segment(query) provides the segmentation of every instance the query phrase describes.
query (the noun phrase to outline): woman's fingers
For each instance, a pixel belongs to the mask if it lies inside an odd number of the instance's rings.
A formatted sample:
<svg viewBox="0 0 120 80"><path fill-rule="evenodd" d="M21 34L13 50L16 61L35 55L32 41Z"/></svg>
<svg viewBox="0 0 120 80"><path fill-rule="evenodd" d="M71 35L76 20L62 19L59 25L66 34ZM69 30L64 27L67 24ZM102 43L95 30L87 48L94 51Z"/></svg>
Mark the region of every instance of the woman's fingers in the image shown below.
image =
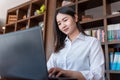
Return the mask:
<svg viewBox="0 0 120 80"><path fill-rule="evenodd" d="M55 68L51 68L48 72L49 73L51 73L54 69Z"/></svg>
<svg viewBox="0 0 120 80"><path fill-rule="evenodd" d="M49 71L49 77L55 77L55 76L58 71L58 69L56 68L51 68Z"/></svg>
<svg viewBox="0 0 120 80"><path fill-rule="evenodd" d="M49 71L49 77L58 77L62 75L63 74L63 70L59 68L51 68Z"/></svg>
<svg viewBox="0 0 120 80"><path fill-rule="evenodd" d="M61 77L59 76L63 75L63 71L61 71L55 76L57 77Z"/></svg>

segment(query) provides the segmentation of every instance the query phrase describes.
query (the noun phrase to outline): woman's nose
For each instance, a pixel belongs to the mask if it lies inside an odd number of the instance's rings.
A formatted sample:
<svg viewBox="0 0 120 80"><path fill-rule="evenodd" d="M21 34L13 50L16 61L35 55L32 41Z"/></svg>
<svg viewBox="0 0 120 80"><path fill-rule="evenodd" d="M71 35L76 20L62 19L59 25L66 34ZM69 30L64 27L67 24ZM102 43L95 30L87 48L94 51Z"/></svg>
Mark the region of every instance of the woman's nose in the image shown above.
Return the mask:
<svg viewBox="0 0 120 80"><path fill-rule="evenodd" d="M62 28L65 28L66 27L65 23L62 23Z"/></svg>

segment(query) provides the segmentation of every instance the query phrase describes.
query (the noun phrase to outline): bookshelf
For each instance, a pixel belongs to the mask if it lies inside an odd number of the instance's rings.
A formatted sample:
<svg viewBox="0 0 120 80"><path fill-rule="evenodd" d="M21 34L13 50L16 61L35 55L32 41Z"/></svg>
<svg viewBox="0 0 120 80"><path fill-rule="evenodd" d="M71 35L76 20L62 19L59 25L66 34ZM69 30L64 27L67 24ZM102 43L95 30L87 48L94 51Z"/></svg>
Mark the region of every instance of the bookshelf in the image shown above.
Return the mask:
<svg viewBox="0 0 120 80"><path fill-rule="evenodd" d="M42 25L43 35L44 44L46 55L47 57L48 55L47 60L48 58L50 54L48 54L52 51L51 47L52 45L53 44L49 45L50 42L53 43L52 32L54 31L50 30L53 28L49 27L53 25L52 21L55 9L54 9L55 7L53 6L54 0L53 1L45 0L30 0L15 7L8 9L7 14L5 28L5 30L2 30L3 35L4 34L17 31L22 30L36 26L41 25ZM13 20L10 24L9 20L9 16L12 15L16 16L16 20ZM36 10L39 10L39 12L42 5L42 7L43 9L43 7L43 3L45 8L44 11L42 10L43 12L42 13L40 12L41 13L36 13ZM52 11L50 10L51 8L52 10Z"/></svg>
<svg viewBox="0 0 120 80"><path fill-rule="evenodd" d="M120 1L120 0L70 0L74 3L73 4L65 5L68 6L73 7L75 9L77 14L78 14L80 22L82 26L85 30L93 30L100 29L104 30L104 42L101 42L102 47L104 52L105 60L105 80L120 80L119 76L120 74L120 70L111 70L110 67L110 54L111 48L114 52L120 50L120 41L119 39L115 39L110 41L108 39L109 34L108 33L108 25L119 24L120 24L120 15L119 10L120 12L120 5L119 7ZM62 7L61 5L62 5L63 0L53 0L56 2L50 2L55 8L55 10L56 10ZM50 39L49 43L50 41L49 45L53 45L52 41ZM53 10L50 10L54 13L53 14L56 12ZM53 28L53 26L50 26L48 27ZM88 19L83 19L83 18L87 18ZM120 29L119 27L118 31ZM50 52L47 54L48 55ZM50 49L52 49L51 47ZM48 51L50 51L49 49ZM116 49L117 47L117 50Z"/></svg>
<svg viewBox="0 0 120 80"><path fill-rule="evenodd" d="M83 28L86 30L103 29L105 33L104 38L104 42L101 43L104 52L105 60L105 70L106 68L105 75L105 79L108 80L120 80L119 76L120 74L120 70L111 70L110 67L109 62L110 64L110 54L109 54L111 50L113 51L117 51L116 48L117 46L117 49L120 49L119 44L120 46L120 40L113 40L109 41L108 38L108 25L111 25L120 23L120 13L115 13L120 11L120 5L119 7L120 1L120 0L70 0L74 3L65 6L70 6L74 8L79 17L80 22ZM54 14L56 9L61 8L61 5L63 0L32 0L25 3L8 10L7 15L6 26L5 26L6 28L4 32L5 33L13 32L16 31L21 30L32 27L36 25L38 25L38 23L43 21L44 23L45 28L44 29L45 44L46 58L48 59L50 55L53 50L53 24ZM39 9L42 4L45 4L45 7L47 7L47 13L46 10L41 14L37 15L34 14L35 10ZM17 18L18 19L11 23L8 23L9 19L9 15L16 15ZM85 18L83 21L83 17L88 18L87 21ZM50 26L48 27L46 29L46 26ZM92 18L91 16L92 14Z"/></svg>
<svg viewBox="0 0 120 80"><path fill-rule="evenodd" d="M47 0L31 0L27 2L26 2L15 7L8 10L7 12L7 16L5 28L4 34L6 33L13 32L26 29L29 28L39 25L40 25L40 23L44 24L42 25L45 26L46 20L46 16L47 4ZM42 9L42 11L41 10L41 6L44 5L44 9ZM41 11L42 12L38 13L37 10L40 11ZM44 36L44 32L43 30L43 34Z"/></svg>

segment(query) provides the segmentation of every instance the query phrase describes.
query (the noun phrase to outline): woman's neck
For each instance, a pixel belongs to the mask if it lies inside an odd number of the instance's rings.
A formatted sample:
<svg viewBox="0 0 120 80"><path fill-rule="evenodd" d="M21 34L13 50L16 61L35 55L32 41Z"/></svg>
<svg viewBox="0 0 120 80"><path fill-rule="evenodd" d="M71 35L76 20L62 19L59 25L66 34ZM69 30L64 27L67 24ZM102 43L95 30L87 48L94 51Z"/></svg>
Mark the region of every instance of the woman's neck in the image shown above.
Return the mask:
<svg viewBox="0 0 120 80"><path fill-rule="evenodd" d="M80 33L78 29L77 30L72 33L73 34L68 35L69 38L72 42L75 38L76 40L76 38Z"/></svg>

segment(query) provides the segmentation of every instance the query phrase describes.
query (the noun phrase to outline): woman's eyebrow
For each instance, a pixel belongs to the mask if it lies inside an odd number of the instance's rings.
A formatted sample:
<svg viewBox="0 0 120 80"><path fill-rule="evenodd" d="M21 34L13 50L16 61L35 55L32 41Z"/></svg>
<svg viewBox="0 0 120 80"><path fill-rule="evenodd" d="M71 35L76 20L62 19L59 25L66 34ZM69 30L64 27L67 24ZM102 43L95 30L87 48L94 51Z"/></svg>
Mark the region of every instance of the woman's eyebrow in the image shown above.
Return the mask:
<svg viewBox="0 0 120 80"><path fill-rule="evenodd" d="M68 17L64 17L62 20L66 19ZM59 22L61 21L57 21L57 23Z"/></svg>
<svg viewBox="0 0 120 80"><path fill-rule="evenodd" d="M61 20L63 20L68 17L65 17Z"/></svg>

